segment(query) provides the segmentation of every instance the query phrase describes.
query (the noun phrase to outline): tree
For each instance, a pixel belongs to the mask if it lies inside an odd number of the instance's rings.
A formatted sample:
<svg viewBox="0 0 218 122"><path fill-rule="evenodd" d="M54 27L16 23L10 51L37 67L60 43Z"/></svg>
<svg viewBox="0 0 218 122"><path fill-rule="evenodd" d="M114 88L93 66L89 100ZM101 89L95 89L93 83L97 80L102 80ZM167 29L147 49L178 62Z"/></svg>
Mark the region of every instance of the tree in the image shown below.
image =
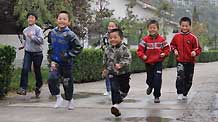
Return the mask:
<svg viewBox="0 0 218 122"><path fill-rule="evenodd" d="M14 15L17 16L18 19L17 22L18 25L23 28L23 27L27 26L26 16L28 12L35 12L38 16L38 21L37 21L39 25L43 25L43 23L47 21L52 20L52 17L50 11L46 8L48 8L46 2L43 0L17 0L14 8Z"/></svg>
<svg viewBox="0 0 218 122"><path fill-rule="evenodd" d="M160 22L160 32L165 38L167 34L167 31L165 25L167 19L169 20L171 16L171 13L173 8L169 2L165 1L161 1L159 0L159 7L158 5L156 15L161 19Z"/></svg>
<svg viewBox="0 0 218 122"><path fill-rule="evenodd" d="M198 37L203 48L205 46L209 43L208 28L207 26L206 23L200 22L199 16L200 14L197 10L196 5L193 10L192 17L192 30Z"/></svg>

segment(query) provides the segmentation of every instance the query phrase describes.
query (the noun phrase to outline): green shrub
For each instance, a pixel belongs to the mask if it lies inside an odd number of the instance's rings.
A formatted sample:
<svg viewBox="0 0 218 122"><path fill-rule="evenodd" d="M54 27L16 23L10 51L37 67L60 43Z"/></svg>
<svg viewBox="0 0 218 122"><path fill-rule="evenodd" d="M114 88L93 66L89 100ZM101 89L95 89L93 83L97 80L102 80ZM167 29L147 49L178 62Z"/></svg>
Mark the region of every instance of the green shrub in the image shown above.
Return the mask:
<svg viewBox="0 0 218 122"><path fill-rule="evenodd" d="M13 63L16 55L15 48L10 46L0 46L0 97L2 97L6 95L8 90L8 87L10 83L11 79L13 75L14 66Z"/></svg>
<svg viewBox="0 0 218 122"><path fill-rule="evenodd" d="M103 55L103 51L99 50L91 49L85 49L76 59L74 62L75 65L73 67L73 77L76 82L82 82L93 81L102 79L101 74L101 73L103 69L103 61L102 63Z"/></svg>
<svg viewBox="0 0 218 122"><path fill-rule="evenodd" d="M218 61L218 51L217 51L213 50L215 51L202 52L201 54L197 59L198 62L204 63L209 62Z"/></svg>

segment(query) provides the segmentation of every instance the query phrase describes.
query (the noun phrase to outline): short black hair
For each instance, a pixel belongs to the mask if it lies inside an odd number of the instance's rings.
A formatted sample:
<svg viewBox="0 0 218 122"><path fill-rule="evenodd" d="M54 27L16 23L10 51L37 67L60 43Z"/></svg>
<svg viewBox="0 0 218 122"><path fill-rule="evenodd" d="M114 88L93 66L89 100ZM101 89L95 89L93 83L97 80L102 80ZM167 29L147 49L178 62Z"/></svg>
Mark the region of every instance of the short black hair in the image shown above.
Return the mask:
<svg viewBox="0 0 218 122"><path fill-rule="evenodd" d="M57 13L59 14L57 14L56 19L57 19L59 15L63 13L68 15L68 19L70 20L70 13L67 11L64 10Z"/></svg>
<svg viewBox="0 0 218 122"><path fill-rule="evenodd" d="M159 30L159 24L157 20L150 20L147 25L147 29L151 24L155 24Z"/></svg>
<svg viewBox="0 0 218 122"><path fill-rule="evenodd" d="M192 23L190 18L188 17L182 17L180 20L179 24L181 25L182 22L188 22L191 27L191 25Z"/></svg>
<svg viewBox="0 0 218 122"><path fill-rule="evenodd" d="M26 16L27 19L29 16L34 16L37 21L38 17L37 14L33 12L29 12Z"/></svg>
<svg viewBox="0 0 218 122"><path fill-rule="evenodd" d="M121 39L123 39L124 36L122 30L118 28L114 29L113 29L108 33L110 34L114 32L117 32Z"/></svg>

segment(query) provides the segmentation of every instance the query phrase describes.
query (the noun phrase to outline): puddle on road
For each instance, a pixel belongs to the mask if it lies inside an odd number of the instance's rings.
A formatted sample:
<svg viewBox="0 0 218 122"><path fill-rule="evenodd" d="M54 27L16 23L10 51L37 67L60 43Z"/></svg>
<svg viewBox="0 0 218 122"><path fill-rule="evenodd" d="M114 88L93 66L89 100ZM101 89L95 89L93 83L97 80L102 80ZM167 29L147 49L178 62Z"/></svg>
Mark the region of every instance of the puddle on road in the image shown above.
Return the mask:
<svg viewBox="0 0 218 122"><path fill-rule="evenodd" d="M97 102L97 104L104 105L111 105L111 100L110 99L106 99L104 100L103 100L99 102ZM124 99L124 103L134 103L139 102L139 100L131 99Z"/></svg>
<svg viewBox="0 0 218 122"><path fill-rule="evenodd" d="M123 117L118 118L114 118L110 117L112 118L105 118L106 121L115 122L171 122L172 119L159 117L133 117L121 118Z"/></svg>

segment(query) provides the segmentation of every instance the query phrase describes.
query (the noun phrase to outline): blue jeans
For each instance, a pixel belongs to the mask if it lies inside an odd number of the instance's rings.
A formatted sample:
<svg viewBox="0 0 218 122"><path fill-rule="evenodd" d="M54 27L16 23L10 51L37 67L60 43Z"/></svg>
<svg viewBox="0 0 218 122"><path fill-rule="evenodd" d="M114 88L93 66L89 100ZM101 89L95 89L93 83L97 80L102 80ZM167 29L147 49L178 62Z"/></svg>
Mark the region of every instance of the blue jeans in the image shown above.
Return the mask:
<svg viewBox="0 0 218 122"><path fill-rule="evenodd" d="M110 80L107 74L105 81L107 93L108 92L112 91L111 90L111 85Z"/></svg>
<svg viewBox="0 0 218 122"><path fill-rule="evenodd" d="M31 52L25 51L24 59L23 60L23 64L21 76L20 83L20 87L26 90L28 86L28 73L31 69L31 66L33 62L33 64L34 70L36 82L36 88L41 88L43 84L41 72L41 66L43 58L43 56L42 52Z"/></svg>
<svg viewBox="0 0 218 122"><path fill-rule="evenodd" d="M72 66L67 66L59 65L57 68L57 70L51 71L49 73L48 80L48 84L50 92L53 95L59 95L60 93L60 83L64 84L63 85L66 100L70 101L73 97L73 91L74 89L72 75Z"/></svg>

